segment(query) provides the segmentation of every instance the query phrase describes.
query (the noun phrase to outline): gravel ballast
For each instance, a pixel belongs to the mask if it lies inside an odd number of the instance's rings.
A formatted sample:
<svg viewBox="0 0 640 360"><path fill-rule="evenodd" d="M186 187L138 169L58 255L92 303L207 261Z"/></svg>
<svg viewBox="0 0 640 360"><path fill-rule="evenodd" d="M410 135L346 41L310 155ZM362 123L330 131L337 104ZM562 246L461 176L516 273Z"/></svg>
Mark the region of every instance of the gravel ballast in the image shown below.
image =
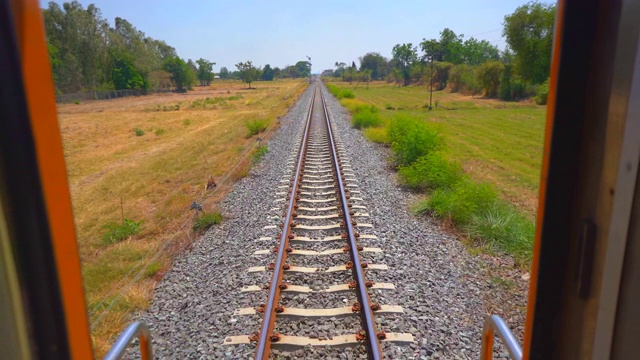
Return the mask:
<svg viewBox="0 0 640 360"><path fill-rule="evenodd" d="M403 306L405 314L377 316L378 325L385 331L411 333L416 342L409 345L383 344L387 358L452 359L479 359L482 322L488 313L500 314L514 330L518 339L522 340L527 284L521 277L524 272L513 267L513 262L507 256L470 255L459 239L443 230L437 221L411 215L409 207L418 197L399 188L394 174L386 165L387 150L366 140L359 131L350 127L350 114L324 89L337 140L343 145L359 187L358 196L370 215L364 222L373 224L374 228L361 232L377 235L378 239L367 239L363 246L383 248L383 254L362 253L366 261L390 266L387 271L368 271L366 275L375 281L394 283L397 290L373 291L371 297L382 304ZM226 336L250 334L260 328L261 316L234 316L233 312L240 308L253 307L265 301L267 291L240 293L243 286L267 284L270 280L271 272L246 273L249 267L267 265L275 255L251 255L255 250L271 249L275 243L257 240L261 237L276 237L279 230L263 228L281 223L281 209L284 203L275 203L276 193L287 190L278 189L291 172L285 169L287 161L294 160L314 86L310 86L281 121L281 125L268 143L268 152L247 177L237 182L220 207L225 219L222 224L211 230L193 246L192 250L179 256L156 288L152 305L141 317L151 327L155 357L165 359L247 359L253 356L254 345L227 346L223 343ZM359 349L346 350L329 348L305 349L289 354L279 353L278 358L359 358ZM330 329L334 320L306 321L281 324L307 333L318 324ZM312 295L286 295L285 303L302 307L312 301ZM331 274L318 274L318 279L331 278ZM336 319L335 324L346 324L345 319ZM317 262L303 266L325 266ZM504 355L500 348L496 355Z"/></svg>

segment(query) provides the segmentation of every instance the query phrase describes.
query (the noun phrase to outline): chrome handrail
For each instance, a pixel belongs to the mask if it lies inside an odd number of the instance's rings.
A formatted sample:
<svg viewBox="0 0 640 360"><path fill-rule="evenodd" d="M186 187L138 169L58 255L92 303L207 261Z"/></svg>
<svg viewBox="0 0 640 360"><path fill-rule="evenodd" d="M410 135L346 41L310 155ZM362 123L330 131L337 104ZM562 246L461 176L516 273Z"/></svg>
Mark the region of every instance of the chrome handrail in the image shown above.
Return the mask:
<svg viewBox="0 0 640 360"><path fill-rule="evenodd" d="M481 360L488 360L493 358L493 350L494 334L496 331L505 344L512 359L518 360L522 360L522 350L517 340L504 320L500 317L496 315L491 315L485 319L483 327L482 341Z"/></svg>
<svg viewBox="0 0 640 360"><path fill-rule="evenodd" d="M136 337L140 340L141 360L153 360L153 354L150 331L146 324L140 320L129 325L116 341L110 351L106 355L103 360L118 360L123 357L127 348L133 340Z"/></svg>

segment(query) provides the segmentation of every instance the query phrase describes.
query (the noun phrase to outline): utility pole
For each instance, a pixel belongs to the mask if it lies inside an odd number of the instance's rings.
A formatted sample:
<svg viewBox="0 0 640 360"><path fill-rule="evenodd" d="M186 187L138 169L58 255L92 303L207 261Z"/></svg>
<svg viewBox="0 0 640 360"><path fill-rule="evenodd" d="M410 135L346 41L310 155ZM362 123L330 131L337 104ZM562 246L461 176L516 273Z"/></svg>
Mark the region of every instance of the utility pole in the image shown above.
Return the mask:
<svg viewBox="0 0 640 360"><path fill-rule="evenodd" d="M308 60L310 73L309 76L309 83L313 82L312 81L311 70L312 63L311 65L311 59L308 55L306 56Z"/></svg>

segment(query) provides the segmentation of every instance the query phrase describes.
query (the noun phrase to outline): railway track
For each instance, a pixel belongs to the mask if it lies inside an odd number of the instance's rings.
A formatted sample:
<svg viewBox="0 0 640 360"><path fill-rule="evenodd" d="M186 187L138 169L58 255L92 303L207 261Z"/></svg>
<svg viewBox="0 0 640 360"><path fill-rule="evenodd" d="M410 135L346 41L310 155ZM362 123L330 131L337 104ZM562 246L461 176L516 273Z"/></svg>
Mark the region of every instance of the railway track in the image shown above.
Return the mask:
<svg viewBox="0 0 640 360"><path fill-rule="evenodd" d="M303 136L297 143L298 149L289 160L285 177L277 190L276 202L285 206L271 209L277 212L283 211L281 226L267 226L264 230L279 232L276 236L267 236L260 238L267 248L257 251L252 255L266 257L275 255L275 259L263 266L251 267L248 272L272 272L271 282L265 286L256 285L244 287L242 292L269 291L266 302L250 308L236 309L234 316L263 316L262 324L254 333L227 337L225 345L255 344L255 358L268 359L272 349L294 350L303 347L346 346L358 347L370 359L383 358L382 342L413 343L412 334L387 332L376 323L376 315L404 312L400 306L379 303L374 291L386 291L395 289L394 284L373 282L370 275L376 271L390 271L384 263L368 263L364 257L366 253L380 254L384 249L366 246L367 239L377 239L372 232L373 225L367 223L368 216L366 207L360 197L356 178L333 129L320 85L314 84L314 92L307 115ZM321 334L322 325L316 333L311 326L303 331L299 323L320 323L324 321L341 322L341 334ZM315 279L320 276L331 277L319 284ZM317 300L308 300L311 295ZM298 304L315 306L294 306Z"/></svg>

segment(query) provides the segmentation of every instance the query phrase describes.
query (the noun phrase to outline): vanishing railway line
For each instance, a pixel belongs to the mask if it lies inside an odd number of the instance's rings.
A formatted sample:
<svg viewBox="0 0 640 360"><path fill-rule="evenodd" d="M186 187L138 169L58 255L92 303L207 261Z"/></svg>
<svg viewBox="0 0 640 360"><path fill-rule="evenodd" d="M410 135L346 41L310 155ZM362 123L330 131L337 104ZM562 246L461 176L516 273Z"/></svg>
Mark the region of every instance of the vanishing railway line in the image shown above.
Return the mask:
<svg viewBox="0 0 640 360"><path fill-rule="evenodd" d="M267 302L254 307L235 310L235 315L263 315L262 325L253 334L226 337L225 343L230 345L255 343L257 360L269 358L272 348L292 349L308 346L361 346L369 359L383 358L381 342L413 342L413 335L403 333L388 333L376 324L376 315L387 313L403 313L402 307L389 304L380 304L369 290L392 290L395 285L388 283L376 283L367 276L371 271L388 271L386 264L367 263L362 253L381 253L384 249L362 246L369 239L376 239L375 235L365 233L374 226L366 223L368 215L361 199L354 174L335 135L320 86L312 84L315 88L307 115L303 136L296 145L300 146L289 161L287 174L278 190L276 201L285 203L281 226L268 226L264 228L281 232L274 237L262 237L260 241L271 241L275 246L271 249L256 251L255 255L275 255L275 260L264 266L248 268L249 272L273 271L272 280L267 286L250 286L243 288L243 292L268 290ZM298 327L290 323L311 318L345 322L345 334L320 336L313 334L296 334ZM323 297L320 301L302 303L321 305L316 308L282 305L294 302L286 294L303 294ZM333 284L317 286L313 277L331 275ZM302 266L297 263L323 266ZM273 211L283 211L281 207Z"/></svg>

